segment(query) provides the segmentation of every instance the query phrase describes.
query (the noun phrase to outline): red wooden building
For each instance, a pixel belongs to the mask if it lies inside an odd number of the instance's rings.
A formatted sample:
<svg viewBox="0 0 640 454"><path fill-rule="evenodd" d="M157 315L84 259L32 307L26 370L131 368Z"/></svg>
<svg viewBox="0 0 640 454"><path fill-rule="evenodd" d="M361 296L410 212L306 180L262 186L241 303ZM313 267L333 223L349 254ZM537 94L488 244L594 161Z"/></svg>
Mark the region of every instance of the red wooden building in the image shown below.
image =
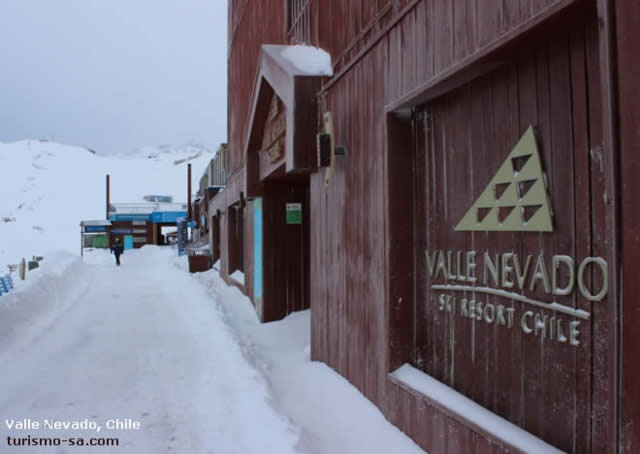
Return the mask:
<svg viewBox="0 0 640 454"><path fill-rule="evenodd" d="M640 168L639 62L634 53L640 27L640 2L617 0L229 0L229 119L226 188L210 201L214 242L220 256L222 275L247 291L262 321L276 320L295 310L311 307L312 358L326 363L348 379L395 424L429 452L513 452L557 449L574 453L640 452L640 388L633 383L640 347L635 329L640 317L635 295L640 292L636 260L640 255L640 179L633 177ZM302 67L286 56L294 44L317 46L330 54L333 74ZM328 167L318 163L317 134L328 130L328 117L332 118L333 145L345 146L346 155L332 155Z"/></svg>

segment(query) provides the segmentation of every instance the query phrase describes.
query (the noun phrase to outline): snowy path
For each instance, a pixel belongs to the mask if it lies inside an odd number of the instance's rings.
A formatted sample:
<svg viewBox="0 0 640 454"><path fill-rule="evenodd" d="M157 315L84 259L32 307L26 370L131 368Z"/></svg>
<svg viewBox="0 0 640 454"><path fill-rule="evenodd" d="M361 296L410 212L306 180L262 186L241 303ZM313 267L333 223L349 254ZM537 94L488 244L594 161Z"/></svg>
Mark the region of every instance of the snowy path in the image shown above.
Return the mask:
<svg viewBox="0 0 640 454"><path fill-rule="evenodd" d="M276 414L266 401L268 390L263 379L247 362L210 298L189 276L176 269L163 252L150 250L143 253L127 253L120 269L110 262L82 267L77 280L84 281L86 289L61 311L53 310L47 323L14 336L11 346L0 355L0 363L6 366L0 376L0 416L2 424L0 452L7 452L6 437L120 437L120 447L112 450L121 453L293 453L298 436L285 419ZM103 426L101 433L45 430L9 431L4 420L24 418L42 422L47 418L64 421L89 419ZM142 428L137 431L107 430L104 424L114 418L139 420ZM12 448L17 452L77 452L77 448L33 448ZM110 452L109 448L81 449L85 452Z"/></svg>
<svg viewBox="0 0 640 454"><path fill-rule="evenodd" d="M185 259L174 258L172 249L150 248L125 253L122 267L116 268L110 255L98 255L80 260L71 256L51 258L39 271L40 278L0 301L0 452L53 453L93 452L98 453L259 454L423 453L411 440L386 421L380 412L349 383L323 364L309 361L309 311L295 314L281 322L261 326L249 301L235 288L226 286L215 271L193 275L187 274ZM119 448L35 447L7 448L7 437L119 438ZM100 432L79 430L22 430L7 427L7 421L27 418L42 423L47 419L61 421L94 421L103 428ZM140 421L140 430L108 430L106 422L115 419Z"/></svg>

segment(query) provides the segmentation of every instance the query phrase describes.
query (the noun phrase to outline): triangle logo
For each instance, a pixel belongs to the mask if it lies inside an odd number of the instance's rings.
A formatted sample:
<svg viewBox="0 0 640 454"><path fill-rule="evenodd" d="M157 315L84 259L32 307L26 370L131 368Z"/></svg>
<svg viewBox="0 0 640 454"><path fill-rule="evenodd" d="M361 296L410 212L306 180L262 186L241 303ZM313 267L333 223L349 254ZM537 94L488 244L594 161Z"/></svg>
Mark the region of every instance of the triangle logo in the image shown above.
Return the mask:
<svg viewBox="0 0 640 454"><path fill-rule="evenodd" d="M535 137L534 128L530 126L501 166L489 184L455 227L455 231L492 231L515 232L553 232L552 215L546 182Z"/></svg>

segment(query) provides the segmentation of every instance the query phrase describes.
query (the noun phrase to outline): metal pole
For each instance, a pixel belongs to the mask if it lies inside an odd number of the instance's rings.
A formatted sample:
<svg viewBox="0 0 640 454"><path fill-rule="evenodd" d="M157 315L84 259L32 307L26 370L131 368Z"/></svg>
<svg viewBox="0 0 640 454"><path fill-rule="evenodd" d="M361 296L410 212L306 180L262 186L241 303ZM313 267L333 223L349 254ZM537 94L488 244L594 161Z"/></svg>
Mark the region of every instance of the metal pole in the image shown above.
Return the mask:
<svg viewBox="0 0 640 454"><path fill-rule="evenodd" d="M188 189L187 193L188 199L188 220L191 221L192 219L192 204L191 200L192 196L191 190L192 192L192 175L191 164L188 164Z"/></svg>
<svg viewBox="0 0 640 454"><path fill-rule="evenodd" d="M108 220L109 218L110 195L110 176L108 173L106 176L106 215L105 219Z"/></svg>

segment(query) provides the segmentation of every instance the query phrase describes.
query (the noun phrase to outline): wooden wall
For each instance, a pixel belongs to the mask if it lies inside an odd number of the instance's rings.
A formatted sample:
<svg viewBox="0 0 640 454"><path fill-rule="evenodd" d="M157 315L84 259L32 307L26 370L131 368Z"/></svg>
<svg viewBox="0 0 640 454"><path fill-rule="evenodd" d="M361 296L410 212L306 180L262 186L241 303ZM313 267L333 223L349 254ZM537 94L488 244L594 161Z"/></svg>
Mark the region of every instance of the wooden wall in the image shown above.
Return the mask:
<svg viewBox="0 0 640 454"><path fill-rule="evenodd" d="M251 97L253 92L260 51L262 44L281 44L285 42L284 8L285 0L236 0L230 3L229 53L228 62L228 94L229 98L228 107L228 162L227 175L231 175L245 165L243 150L247 128Z"/></svg>
<svg viewBox="0 0 640 454"><path fill-rule="evenodd" d="M543 253L548 260L555 254L569 255L579 261L592 256L608 258L609 252L604 236L607 212L603 183L607 170L602 160L601 111L588 109L600 101L600 81L591 75L599 69L597 25L593 20L588 26L552 39L510 64L426 105L418 111L415 166L419 173L415 190L421 194L415 205L416 250L488 251L492 253L515 252L523 260L527 255ZM458 315L451 315L438 309L437 293L431 292L425 254L415 254L417 275L414 353L414 364L475 401L561 449L571 452L601 452L607 445L598 435L593 439L606 444L591 446L593 426L607 425L610 415L592 410L606 404L608 399L591 391L595 383L609 380L608 364L603 358L617 347L607 341L607 333L615 314L616 303L613 298L594 304L575 292L568 296L554 296L556 302L594 314L591 319L580 321L580 346L576 348L513 329L483 322L475 323ZM455 232L454 228L491 180L500 165L530 125L536 127L541 157L549 189L554 225L554 233ZM477 294L478 302L505 305L505 298ZM544 302L549 298L541 284L527 296ZM516 323L525 311L520 304L507 304L515 309ZM601 285L599 280L593 285L598 291ZM565 327L571 318L564 316Z"/></svg>
<svg viewBox="0 0 640 454"><path fill-rule="evenodd" d="M332 181L325 188L323 171L311 177L311 256L312 358L324 361L352 382L405 432L435 452L455 452L457 432L465 432L472 448L485 453L490 437L482 437L398 385L389 382L387 375L402 359L411 359L413 353L389 339L396 310L388 288L401 270L386 268L390 215L411 222L411 217L398 198L385 202L392 191L388 155L411 150L411 137L400 146L386 150L385 108L472 63L476 54L527 28L535 35L538 24L552 16L581 8L584 15L594 17L596 2L540 1L496 1L477 9L477 2L426 0L408 3L408 9L399 8L381 29L379 37L366 39L351 31L367 21L355 18L354 13L374 14L356 1L351 12L332 1L331 14L320 12L320 43L336 57L350 39L366 41L321 92L321 107L333 113L337 142L347 146L348 156L339 159ZM524 123L538 123L547 142L569 151L546 156L551 167L568 167L568 184L576 183L576 192L603 194L603 175L598 170L598 152L603 152L598 29L593 21L569 34L566 27L546 28L530 58L516 59L510 69L487 76L484 93L466 100L470 92L463 89L439 102L458 127L468 124L473 107L485 102L504 110L492 113L497 130L480 137L478 130L454 137L454 142L473 138L502 151L516 143ZM537 358L531 346L513 347L515 357L501 356L490 359L495 366L528 357L534 372L522 383L520 373L493 381L486 373L474 384L474 370L450 383L487 407L570 452L602 452L610 450L614 423L609 412L596 412L594 408L610 408L614 383L607 358L613 313L604 305L594 308L594 324L586 331L583 345L575 352L565 352L556 359L550 349ZM582 205L567 211L571 234L550 247L573 249L581 256L611 256L604 233L604 203L581 198ZM573 192L560 193L559 207L573 207ZM590 328L606 339L602 344L590 342ZM434 428L418 417L421 413L433 417ZM569 360L569 369L558 369L553 362ZM354 21L348 25L336 17L336 12ZM576 412L555 405L566 400ZM411 322L400 335L411 336ZM566 418L568 414L578 418L578 422ZM522 395L522 402L509 393ZM439 361L436 351L430 360ZM566 384L553 388L554 381Z"/></svg>
<svg viewBox="0 0 640 454"><path fill-rule="evenodd" d="M386 373L384 366L385 347L384 280L385 239L384 226L384 77L386 48L381 45L365 57L357 70L352 71L327 93L324 100L324 110L332 112L335 126L336 143L347 145L347 157L339 158L330 183L325 187L323 172L313 175L311 180L312 252L311 274L314 280L312 293L313 357L324 361L345 376L373 402L381 404Z"/></svg>
<svg viewBox="0 0 640 454"><path fill-rule="evenodd" d="M606 147L602 94L601 30L593 19L603 0L374 0L312 0L312 43L330 52L336 72L319 93L321 112L333 113L337 143L347 146L347 157L338 157L331 181L326 185L324 171L310 175L310 295L312 315L312 359L326 362L361 390L395 424L431 452L517 452L514 447L501 442L389 379L388 373L403 362L416 359L412 325L404 312L407 300L399 296L413 270L411 257L403 263L390 260L391 239L412 233L390 222L391 217L413 223L413 204L399 198L412 196L406 180L398 177L408 164L401 159L421 138L419 129L412 131L409 110L395 132L386 125L388 107L408 103L417 96L449 80L454 81L435 95L434 109L454 125L475 125L460 132L444 131L460 147L465 140L486 144L478 153L486 157L512 146L529 123L536 123L549 147L543 149L544 159L552 168L565 167L572 190L557 196L553 203L566 211L567 231L562 240L535 240L540 247L566 248L577 254L611 256L609 225L602 222L609 211L602 200L580 198L583 192L601 196L611 177L601 172L600 159L613 151ZM515 365L501 377L483 368L476 384L465 373L445 376L437 362L464 359L450 352L429 351L424 368L485 406L569 452L612 452L616 443L615 362L608 354L617 334L610 307L594 307L592 322L579 349L572 353L537 352L525 339L489 355L489 345L507 341L491 333L475 333L491 368L522 361L535 372L525 377ZM249 106L261 44L285 43L283 1L234 0L230 16L229 97L230 172L241 169ZM474 65L498 49L510 47L515 51L477 72ZM589 16L589 26L573 27L562 21L569 17L578 22ZM629 424L640 411L627 404ZM613 277L610 298L615 307L618 298ZM637 431L637 425L624 428L630 440ZM396 134L395 146L387 148L388 134ZM626 344L628 359L636 352L631 343ZM554 367L554 363L567 361L570 369ZM493 106L490 114L478 109L484 104ZM631 91L634 79L622 79ZM469 193L482 183L473 179ZM635 396L630 383L623 389ZM602 343L589 337L598 332ZM555 151L557 146L568 150L565 154ZM518 39L527 35L526 46ZM226 253L223 231L222 254ZM627 197L627 207L636 199ZM554 390L552 382L563 384ZM633 187L631 174L626 181Z"/></svg>
<svg viewBox="0 0 640 454"><path fill-rule="evenodd" d="M637 328L640 323L640 306L637 302L637 295L640 295L640 281L637 277L638 263L640 256L640 236L637 231L640 221L640 162L638 151L640 150L640 109L640 92L637 87L640 76L640 62L637 51L637 35L640 28L640 2L616 1L617 51L619 62L618 80L620 113L620 131L621 168L622 220L622 294L628 296L623 304L622 318L623 322L622 355L622 442L623 452L630 454L640 451L640 388L638 384L640 345L638 341Z"/></svg>

